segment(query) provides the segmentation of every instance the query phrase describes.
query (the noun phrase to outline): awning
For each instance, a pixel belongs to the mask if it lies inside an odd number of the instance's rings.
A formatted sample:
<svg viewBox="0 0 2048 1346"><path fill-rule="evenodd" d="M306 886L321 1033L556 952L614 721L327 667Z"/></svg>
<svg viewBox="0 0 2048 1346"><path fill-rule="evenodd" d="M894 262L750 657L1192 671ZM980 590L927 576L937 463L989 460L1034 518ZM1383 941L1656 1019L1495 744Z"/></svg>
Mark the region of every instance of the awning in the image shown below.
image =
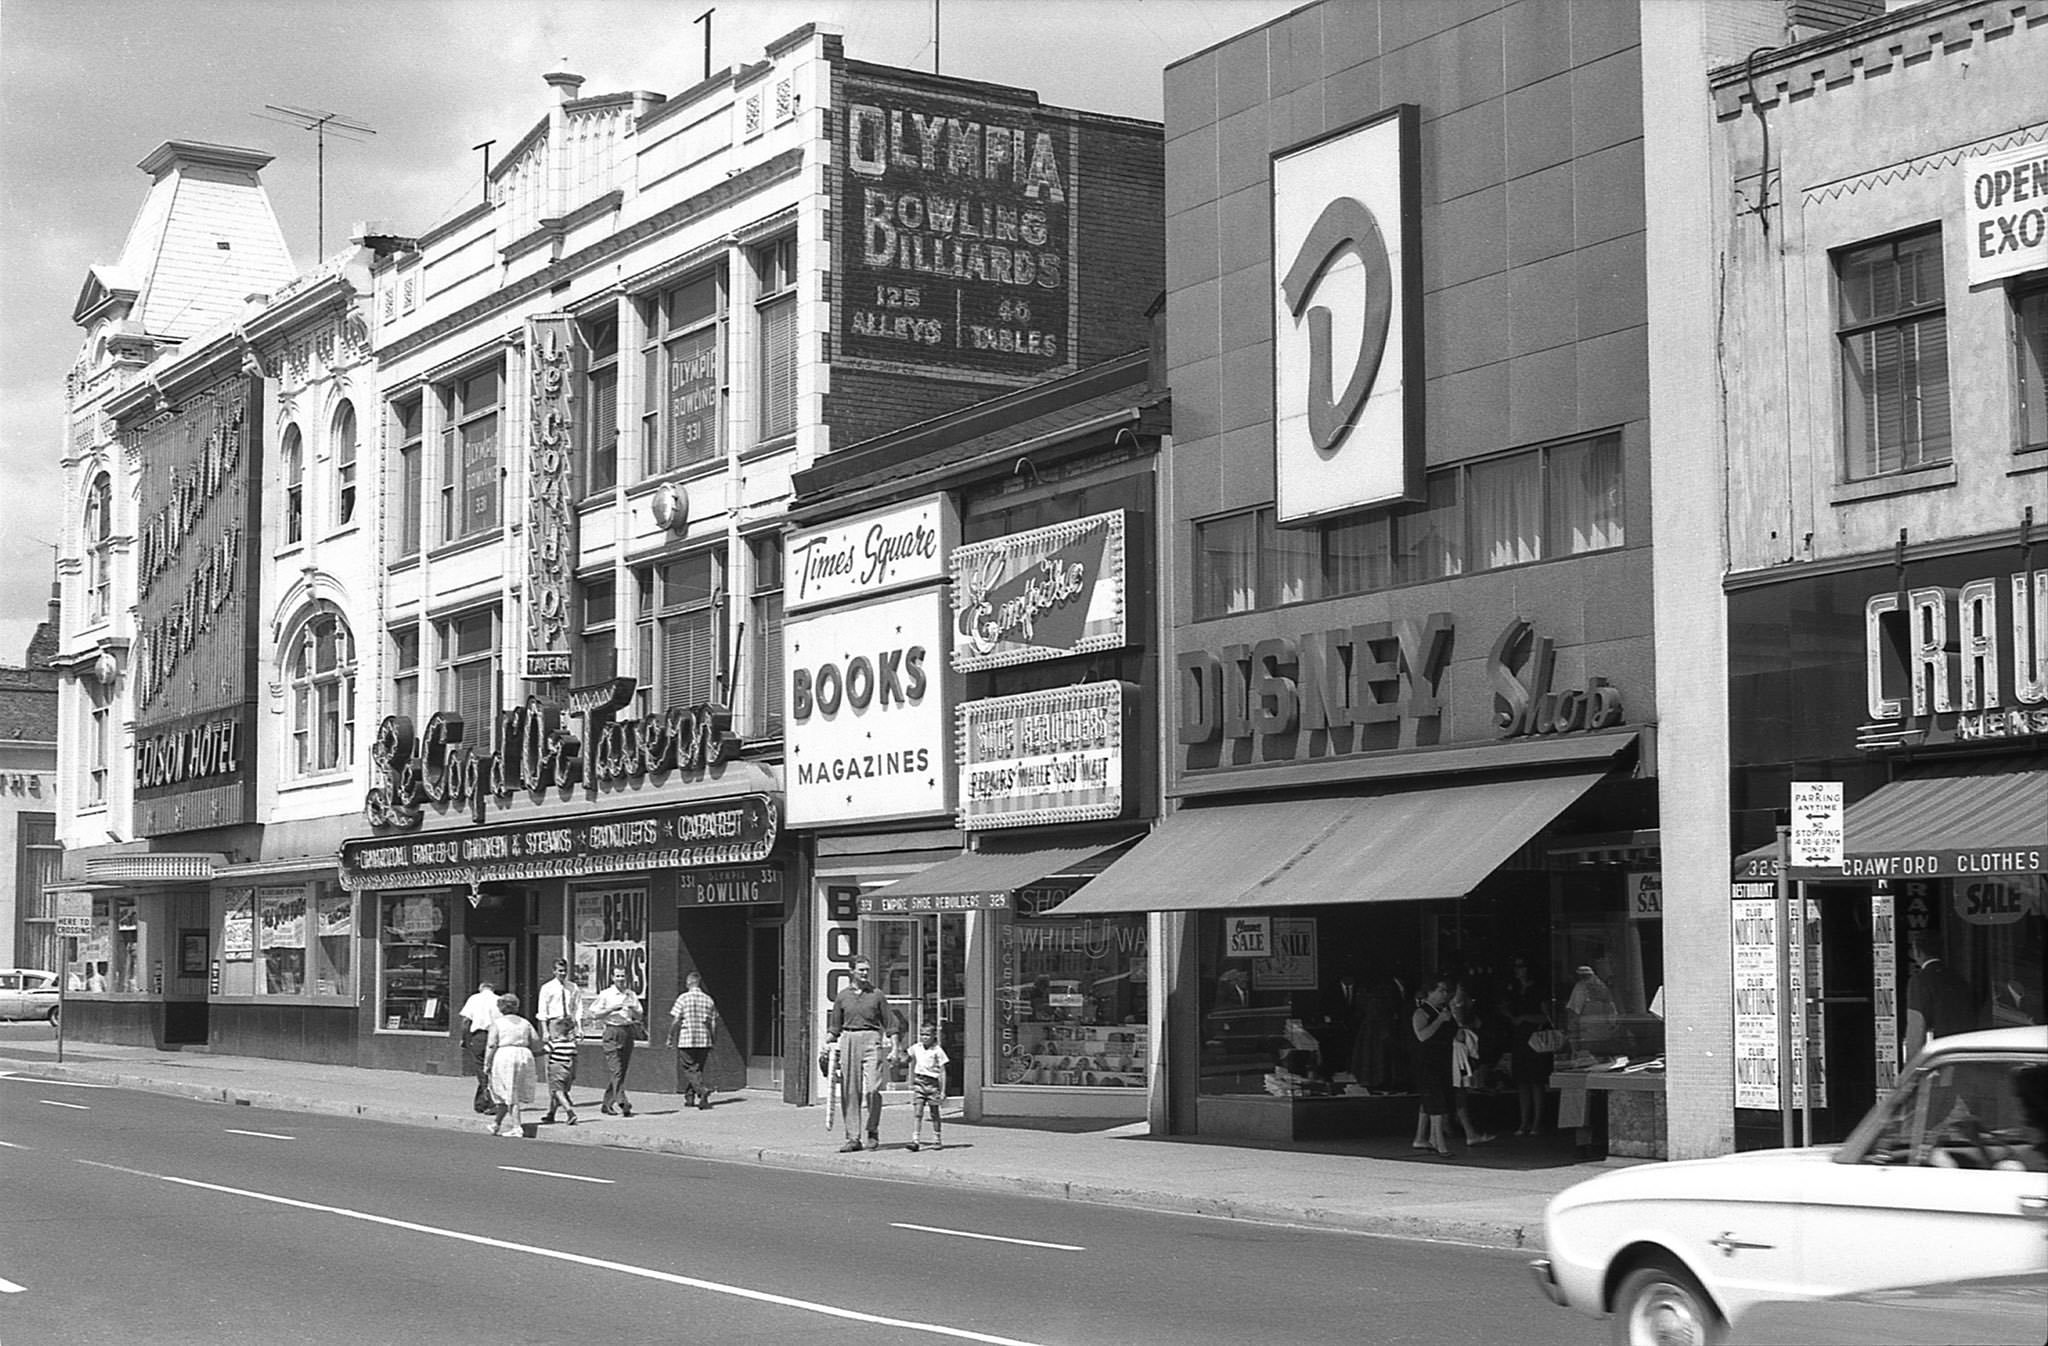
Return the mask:
<svg viewBox="0 0 2048 1346"><path fill-rule="evenodd" d="M1970 877L2001 874L2040 874L2048 871L2048 757L2029 755L1993 762L1973 761L1921 767L1876 789L1844 810L1844 864L1827 868L1791 867L1789 876L1807 880L1847 880ZM1747 852L1735 863L1738 878L1774 878L1778 869L1776 843Z"/></svg>
<svg viewBox="0 0 2048 1346"><path fill-rule="evenodd" d="M1059 916L1157 910L1245 908L1462 897L1607 774L1603 771L1515 780L1457 784L1369 795L1183 808L1057 910Z"/></svg>
<svg viewBox="0 0 2048 1346"><path fill-rule="evenodd" d="M1115 841L1036 845L1006 842L964 852L890 886L861 895L859 909L863 915L879 915L1008 908L1015 891L1131 843L1132 837Z"/></svg>

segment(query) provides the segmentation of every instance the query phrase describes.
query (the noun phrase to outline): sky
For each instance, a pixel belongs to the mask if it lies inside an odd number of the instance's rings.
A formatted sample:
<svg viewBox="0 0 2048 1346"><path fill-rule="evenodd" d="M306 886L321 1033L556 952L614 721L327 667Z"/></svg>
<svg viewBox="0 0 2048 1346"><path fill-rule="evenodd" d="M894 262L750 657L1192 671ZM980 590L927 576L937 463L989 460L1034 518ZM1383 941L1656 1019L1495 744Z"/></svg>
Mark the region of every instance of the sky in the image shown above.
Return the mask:
<svg viewBox="0 0 2048 1346"><path fill-rule="evenodd" d="M69 315L91 265L116 260L149 183L135 165L165 139L185 139L254 148L276 156L261 176L299 269L321 256L315 136L266 113L269 104L340 113L376 134L325 143L325 254L344 250L353 222L372 219L396 234L417 235L469 205L479 190L481 141L508 148L544 115L553 96L540 77L561 68L586 76L585 95L640 89L675 95L704 75L707 8L713 71L761 59L766 44L810 22L837 28L852 60L931 70L935 0L557 0L0 0L0 333L0 666L19 664L37 623L46 616L62 510L63 379L83 340ZM936 0L940 72L1029 88L1053 105L1159 120L1164 66L1301 6L1307 0Z"/></svg>

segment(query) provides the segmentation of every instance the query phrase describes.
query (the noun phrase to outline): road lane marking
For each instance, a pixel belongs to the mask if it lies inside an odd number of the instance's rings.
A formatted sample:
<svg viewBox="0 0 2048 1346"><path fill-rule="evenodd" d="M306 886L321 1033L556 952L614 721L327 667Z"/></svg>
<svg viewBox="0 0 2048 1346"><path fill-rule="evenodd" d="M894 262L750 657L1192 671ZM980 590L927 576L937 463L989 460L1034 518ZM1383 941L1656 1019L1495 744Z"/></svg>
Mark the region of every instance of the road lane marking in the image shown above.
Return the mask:
<svg viewBox="0 0 2048 1346"><path fill-rule="evenodd" d="M892 1222L892 1227L919 1232L1065 1251L1085 1251L1083 1246L1041 1241L898 1222Z"/></svg>
<svg viewBox="0 0 2048 1346"><path fill-rule="evenodd" d="M479 1234L421 1224L392 1217L83 1159L80 1164L196 1189L360 1221L499 1250L515 1252L780 1307L790 1308L833 1318L993 1346L1040 1346L1033 1342L931 1323L888 1317L724 1283L543 1247L523 1244Z"/></svg>
<svg viewBox="0 0 2048 1346"><path fill-rule="evenodd" d="M11 1148L26 1148L13 1142L0 1141L0 1147Z"/></svg>
<svg viewBox="0 0 2048 1346"><path fill-rule="evenodd" d="M25 1293L25 1287L0 1278L0 1293Z"/></svg>
<svg viewBox="0 0 2048 1346"><path fill-rule="evenodd" d="M237 1129L233 1128L224 1128L225 1134L239 1135L248 1137L287 1141L295 1140L294 1136Z"/></svg>
<svg viewBox="0 0 2048 1346"><path fill-rule="evenodd" d="M595 1184L613 1185L615 1180L506 1165L500 1165L499 1168L503 1171L571 1180Z"/></svg>
<svg viewBox="0 0 2048 1346"><path fill-rule="evenodd" d="M46 1099L38 1101L45 1105L74 1110L91 1110L89 1106Z"/></svg>
<svg viewBox="0 0 2048 1346"><path fill-rule="evenodd" d="M38 1077L34 1075L20 1072L5 1071L0 1073L0 1080L7 1080L34 1083L50 1087L66 1087L88 1089L113 1089L119 1087L114 1085Z"/></svg>

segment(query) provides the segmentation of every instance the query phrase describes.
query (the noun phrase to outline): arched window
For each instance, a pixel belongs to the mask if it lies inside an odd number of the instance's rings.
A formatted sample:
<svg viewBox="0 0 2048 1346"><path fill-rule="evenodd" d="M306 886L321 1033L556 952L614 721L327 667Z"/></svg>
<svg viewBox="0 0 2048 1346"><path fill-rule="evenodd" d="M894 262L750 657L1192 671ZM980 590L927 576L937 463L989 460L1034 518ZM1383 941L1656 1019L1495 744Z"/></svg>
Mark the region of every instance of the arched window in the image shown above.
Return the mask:
<svg viewBox="0 0 2048 1346"><path fill-rule="evenodd" d="M95 476L87 490L84 524L87 581L86 620L89 624L106 620L110 613L111 587L112 489L110 476L103 473Z"/></svg>
<svg viewBox="0 0 2048 1346"><path fill-rule="evenodd" d="M354 743L353 720L357 660L349 629L337 614L321 613L304 624L290 646L287 658L292 699L293 775L305 776L347 768L352 764Z"/></svg>
<svg viewBox="0 0 2048 1346"><path fill-rule="evenodd" d="M357 498L357 419L351 404L344 402L337 414L332 439L335 470L335 523L337 527L349 524L352 520Z"/></svg>
<svg viewBox="0 0 2048 1346"><path fill-rule="evenodd" d="M304 531L304 452L302 436L297 426L291 426L286 430L281 449L281 460L285 494L284 501L285 542L289 544L301 542Z"/></svg>

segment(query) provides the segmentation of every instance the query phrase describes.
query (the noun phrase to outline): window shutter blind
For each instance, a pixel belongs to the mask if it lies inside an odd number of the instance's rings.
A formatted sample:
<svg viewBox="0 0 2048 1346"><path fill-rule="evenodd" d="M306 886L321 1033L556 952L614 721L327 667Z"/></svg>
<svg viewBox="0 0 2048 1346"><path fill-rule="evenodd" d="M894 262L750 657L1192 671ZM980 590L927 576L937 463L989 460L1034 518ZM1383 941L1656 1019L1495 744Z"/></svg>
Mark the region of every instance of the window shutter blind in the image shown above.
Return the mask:
<svg viewBox="0 0 2048 1346"><path fill-rule="evenodd" d="M792 296L760 309L761 337L762 423L759 437L766 439L789 433L795 428L795 409L797 365L795 345L796 327L796 306Z"/></svg>

